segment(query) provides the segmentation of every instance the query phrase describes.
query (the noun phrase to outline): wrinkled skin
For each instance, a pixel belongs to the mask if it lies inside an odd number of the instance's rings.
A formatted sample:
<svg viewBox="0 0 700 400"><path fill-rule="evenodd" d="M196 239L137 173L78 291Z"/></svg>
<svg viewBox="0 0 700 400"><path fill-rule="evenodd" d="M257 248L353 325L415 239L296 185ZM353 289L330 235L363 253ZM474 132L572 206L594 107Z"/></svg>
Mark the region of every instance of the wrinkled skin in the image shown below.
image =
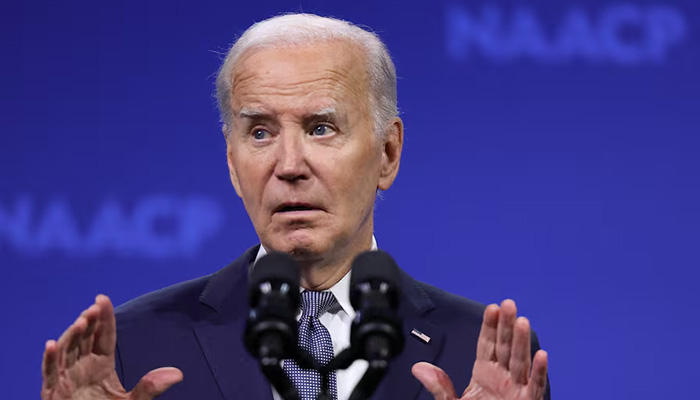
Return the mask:
<svg viewBox="0 0 700 400"><path fill-rule="evenodd" d="M377 134L369 108L369 79L366 71L363 51L353 43L336 40L310 46L254 49L244 53L233 70L232 126L223 128L227 139L227 153L231 182L241 198L264 249L290 253L301 265L302 284L306 289L323 290L331 287L346 274L355 255L371 248L374 203L377 189L386 190L392 185L398 171L403 139L403 124L398 116L385 121L381 134Z"/></svg>
<svg viewBox="0 0 700 400"><path fill-rule="evenodd" d="M113 307L107 296L99 295L92 306L85 310L77 319L62 335L58 341L52 340L47 341L42 366L43 382L41 392L41 400L150 400L161 394L171 386L183 379L182 373L177 368L160 368L152 371L145 375L131 392L127 392L120 383L115 370L116 327Z"/></svg>
<svg viewBox="0 0 700 400"><path fill-rule="evenodd" d="M511 300L504 300L500 307L494 304L488 306L485 311L477 348L477 358L472 369L472 380L461 396L457 396L453 385L446 373L436 366L423 362L415 364L412 369L413 374L437 400L542 400L545 392L548 360L546 352L540 349L535 355L531 366L530 330L529 321L523 317L518 317L515 303Z"/></svg>

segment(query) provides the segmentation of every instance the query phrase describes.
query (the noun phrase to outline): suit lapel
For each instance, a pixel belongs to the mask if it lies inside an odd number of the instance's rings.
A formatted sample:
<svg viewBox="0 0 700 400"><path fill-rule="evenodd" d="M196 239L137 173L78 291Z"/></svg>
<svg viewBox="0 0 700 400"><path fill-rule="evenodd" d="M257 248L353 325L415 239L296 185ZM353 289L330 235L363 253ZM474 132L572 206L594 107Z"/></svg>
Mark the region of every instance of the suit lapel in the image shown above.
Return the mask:
<svg viewBox="0 0 700 400"><path fill-rule="evenodd" d="M405 349L398 357L391 361L388 372L372 397L372 399L416 399L422 387L418 380L414 378L411 372L411 367L417 362L421 361L434 362L442 350L444 332L442 328L430 322L426 317L435 307L430 299L421 287L419 283L402 271L402 280L404 291L398 311L403 320L403 328L406 341ZM430 337L430 341L426 343L410 332L415 329Z"/></svg>
<svg viewBox="0 0 700 400"><path fill-rule="evenodd" d="M202 319L194 328L195 334L224 398L228 400L243 399L272 399L272 389L260 371L257 361L246 352L242 340L248 309L248 280L249 266L254 260L258 250L257 246L250 249L231 264L213 275L200 297L202 306L207 308ZM428 314L436 308L418 282L402 271L403 296L398 312L403 320L403 327L406 343L404 351L390 363L389 370L371 399L416 399L423 385L411 375L411 367L418 361L434 362L442 350L444 330L427 319ZM430 337L430 341L426 343L411 333L414 328Z"/></svg>
<svg viewBox="0 0 700 400"><path fill-rule="evenodd" d="M250 249L231 264L213 275L200 297L201 304L208 309L204 317L194 328L195 334L218 385L225 399L272 399L272 389L260 371L257 361L245 350L242 339L248 312L248 268L254 259L257 252L257 246Z"/></svg>

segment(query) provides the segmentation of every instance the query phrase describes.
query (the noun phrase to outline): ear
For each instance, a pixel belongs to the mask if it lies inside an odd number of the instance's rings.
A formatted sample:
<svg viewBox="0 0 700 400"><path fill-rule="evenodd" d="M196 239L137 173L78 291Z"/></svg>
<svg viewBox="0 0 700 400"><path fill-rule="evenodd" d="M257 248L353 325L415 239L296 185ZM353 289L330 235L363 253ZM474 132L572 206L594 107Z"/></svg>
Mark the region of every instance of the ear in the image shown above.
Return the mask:
<svg viewBox="0 0 700 400"><path fill-rule="evenodd" d="M232 141L228 135L227 130L225 124L222 129L226 140L227 147L226 145L227 163L231 182L238 196L241 197L240 184L235 167L233 152Z"/></svg>
<svg viewBox="0 0 700 400"><path fill-rule="evenodd" d="M393 183L398 173L403 143L404 128L402 120L398 117L393 117L382 144L382 161L378 187L381 190L388 190Z"/></svg>

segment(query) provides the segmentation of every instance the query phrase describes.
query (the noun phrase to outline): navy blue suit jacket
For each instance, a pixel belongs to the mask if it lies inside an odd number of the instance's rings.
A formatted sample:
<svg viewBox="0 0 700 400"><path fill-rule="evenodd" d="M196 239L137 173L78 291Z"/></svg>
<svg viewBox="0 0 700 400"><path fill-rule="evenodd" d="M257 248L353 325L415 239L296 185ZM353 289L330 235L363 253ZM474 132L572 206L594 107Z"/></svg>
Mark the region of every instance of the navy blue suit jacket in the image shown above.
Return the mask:
<svg viewBox="0 0 700 400"><path fill-rule="evenodd" d="M141 377L154 368L172 366L180 368L185 378L159 398L165 400L196 400L272 399L271 387L260 371L256 362L244 349L242 338L248 310L248 270L257 253L258 246L254 246L229 265L213 274L165 288L130 301L116 309L117 329L116 370L126 390L134 387ZM411 374L411 366L418 361L427 361L442 367L451 378L457 391L461 392L470 381L484 308L482 304L454 295L415 280L402 271L403 295L399 311L403 319L407 347L393 362L372 399L414 399L429 400L433 398ZM412 329L417 329L432 338L427 344L410 334ZM540 348L533 334L533 353ZM544 399L549 400L549 389Z"/></svg>

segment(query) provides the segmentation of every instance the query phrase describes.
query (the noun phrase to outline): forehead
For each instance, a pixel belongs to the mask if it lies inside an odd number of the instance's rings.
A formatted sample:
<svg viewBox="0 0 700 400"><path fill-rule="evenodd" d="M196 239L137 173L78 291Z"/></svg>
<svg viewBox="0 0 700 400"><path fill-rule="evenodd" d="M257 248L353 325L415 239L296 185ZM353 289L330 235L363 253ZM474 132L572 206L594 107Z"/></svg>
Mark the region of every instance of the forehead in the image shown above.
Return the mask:
<svg viewBox="0 0 700 400"><path fill-rule="evenodd" d="M291 47L267 47L251 49L244 53L232 72L233 86L232 106L234 111L243 108L325 108L329 107L338 108L357 106L367 100L369 85L364 53L358 45L347 41L336 40Z"/></svg>

